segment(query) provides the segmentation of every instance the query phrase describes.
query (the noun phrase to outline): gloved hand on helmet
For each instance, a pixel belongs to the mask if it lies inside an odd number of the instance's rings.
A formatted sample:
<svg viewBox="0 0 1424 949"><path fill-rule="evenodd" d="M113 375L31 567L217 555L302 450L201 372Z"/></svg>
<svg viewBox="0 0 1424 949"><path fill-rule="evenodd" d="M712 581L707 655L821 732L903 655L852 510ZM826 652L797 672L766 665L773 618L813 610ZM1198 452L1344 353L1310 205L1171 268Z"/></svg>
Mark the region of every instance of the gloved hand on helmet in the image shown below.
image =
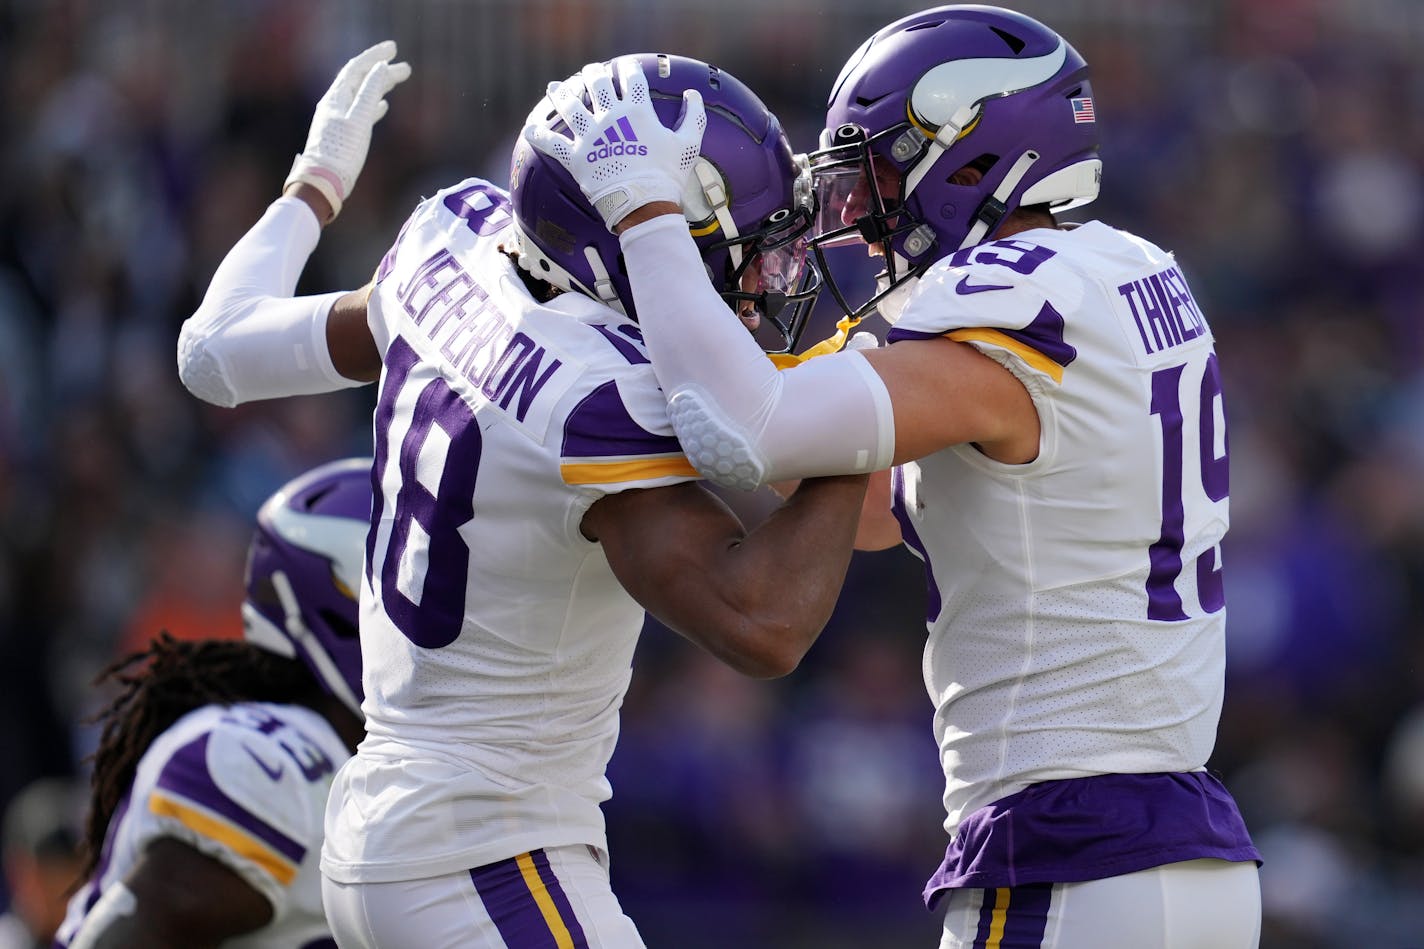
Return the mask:
<svg viewBox="0 0 1424 949"><path fill-rule="evenodd" d="M569 128L571 139L531 124L523 132L530 144L566 167L611 231L630 213L655 201L680 205L685 183L698 158L706 118L700 93L689 89L683 93L683 112L675 128L666 127L656 114L645 77L635 57L620 57L611 64L617 68L622 95L615 89L610 64L591 64L564 82L549 85L548 97ZM584 105L585 94L593 108Z"/></svg>

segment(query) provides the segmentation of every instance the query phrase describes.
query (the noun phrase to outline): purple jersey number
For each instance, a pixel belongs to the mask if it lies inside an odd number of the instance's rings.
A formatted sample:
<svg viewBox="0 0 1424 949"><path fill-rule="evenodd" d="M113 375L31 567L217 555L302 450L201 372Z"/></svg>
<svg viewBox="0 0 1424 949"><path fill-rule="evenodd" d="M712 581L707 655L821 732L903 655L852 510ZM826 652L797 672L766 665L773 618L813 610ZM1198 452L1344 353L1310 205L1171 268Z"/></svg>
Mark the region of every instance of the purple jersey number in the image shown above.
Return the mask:
<svg viewBox="0 0 1424 949"><path fill-rule="evenodd" d="M1178 621L1189 619L1174 584L1183 567L1181 555L1185 537L1185 509L1183 475L1184 452L1186 447L1185 422L1179 392L1179 384L1186 363L1155 371L1152 376L1151 414L1158 416L1162 429L1163 458L1161 535L1149 550L1150 571L1146 584L1149 620ZM1222 434L1223 454L1216 457L1216 406L1223 392L1217 356L1213 353L1208 356L1202 378L1197 416L1201 482L1206 497L1214 503L1228 497L1229 481L1225 430ZM1198 556L1196 567L1199 600L1203 610L1213 614L1224 607L1224 586L1214 547Z"/></svg>
<svg viewBox="0 0 1424 949"><path fill-rule="evenodd" d="M480 236L493 234L503 229L511 221L510 205L508 199L492 187L484 183L479 183L449 194L443 202L448 210L465 221L466 226Z"/></svg>
<svg viewBox="0 0 1424 949"><path fill-rule="evenodd" d="M472 408L438 376L421 387L410 412L411 423L398 448L399 489L394 500L391 529L384 554L377 565L376 529L367 534L367 578L374 588L379 583L383 608L395 626L413 643L426 649L447 646L459 636L464 618L469 549L458 530L473 518L473 499L483 440ZM407 342L397 336L387 351L385 375L375 415L375 444L373 522L379 528L386 502L379 480L387 467L397 404L419 357ZM422 470L421 462L437 431L446 449L438 471Z"/></svg>

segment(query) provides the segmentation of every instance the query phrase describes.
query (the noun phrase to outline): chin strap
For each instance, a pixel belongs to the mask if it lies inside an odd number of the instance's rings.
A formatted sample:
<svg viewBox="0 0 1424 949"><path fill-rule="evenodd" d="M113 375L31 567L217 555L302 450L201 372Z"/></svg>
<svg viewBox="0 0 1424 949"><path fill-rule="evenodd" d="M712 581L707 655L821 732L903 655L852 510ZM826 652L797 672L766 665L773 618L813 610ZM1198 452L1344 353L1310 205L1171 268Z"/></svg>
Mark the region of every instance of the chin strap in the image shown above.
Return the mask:
<svg viewBox="0 0 1424 949"><path fill-rule="evenodd" d="M585 257L595 277L594 290L598 299L606 305L622 313L624 308L612 284L609 272L596 248L588 244L584 249Z"/></svg>
<svg viewBox="0 0 1424 949"><path fill-rule="evenodd" d="M839 351L845 347L851 331L865 318L846 316L839 320L834 334L815 344L801 354L785 353L767 353L767 357L778 370L788 369L799 365L811 359Z"/></svg>
<svg viewBox="0 0 1424 949"><path fill-rule="evenodd" d="M1008 210L1006 202L1031 167L1040 157L1039 153L1031 149L1021 154L993 194L982 203L976 214L976 221L961 244L959 249L974 246L987 238L996 228Z"/></svg>
<svg viewBox="0 0 1424 949"><path fill-rule="evenodd" d="M701 189L702 195L713 214L723 234L723 238L732 242L728 248L734 273L741 267L743 258L742 246L734 240L740 235L730 212L729 197L722 176L710 162L705 159L699 159L694 166L693 170Z"/></svg>

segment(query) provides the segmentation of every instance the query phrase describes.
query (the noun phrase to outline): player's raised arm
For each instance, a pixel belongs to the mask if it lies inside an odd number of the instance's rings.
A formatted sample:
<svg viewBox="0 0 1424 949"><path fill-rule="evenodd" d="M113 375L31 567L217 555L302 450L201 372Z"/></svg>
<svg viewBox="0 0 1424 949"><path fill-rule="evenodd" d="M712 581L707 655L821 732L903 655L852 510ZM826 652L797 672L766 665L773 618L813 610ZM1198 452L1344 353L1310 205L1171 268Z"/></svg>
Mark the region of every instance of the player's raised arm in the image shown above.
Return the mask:
<svg viewBox="0 0 1424 949"><path fill-rule="evenodd" d="M387 112L386 94L411 74L408 64L391 62L397 47L387 40L362 52L344 66L317 105L305 149L297 157L284 187L284 194L230 251L214 275L201 306L183 325L176 352L180 377L191 393L215 405L230 406L252 400L330 391L374 380L379 372L379 356L365 324L365 294L342 291L294 298L296 283L325 225L337 216L365 161L373 126Z"/></svg>

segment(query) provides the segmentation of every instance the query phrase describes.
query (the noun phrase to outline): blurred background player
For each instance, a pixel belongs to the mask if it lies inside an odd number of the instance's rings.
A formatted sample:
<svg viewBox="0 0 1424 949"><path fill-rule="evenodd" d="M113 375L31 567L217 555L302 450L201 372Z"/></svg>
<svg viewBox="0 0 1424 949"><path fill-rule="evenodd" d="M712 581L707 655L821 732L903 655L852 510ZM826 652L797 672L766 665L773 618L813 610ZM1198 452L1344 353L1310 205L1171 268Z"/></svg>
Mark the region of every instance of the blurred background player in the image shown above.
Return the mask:
<svg viewBox="0 0 1424 949"><path fill-rule="evenodd" d="M0 828L0 865L10 897L10 908L0 916L0 949L48 949L65 914L66 904L83 865L80 843L84 801L76 784L66 778L42 778L25 787L7 806Z"/></svg>
<svg viewBox="0 0 1424 949"><path fill-rule="evenodd" d="M1207 770L1223 699L1225 610L1220 544L1227 530L1228 472L1222 384L1211 332L1173 257L1152 243L1097 222L1060 229L1053 213L1095 199L1101 170L1088 66L1060 35L1025 15L987 6L948 6L913 14L878 31L850 57L832 89L821 150L810 157L823 215L818 245L860 240L886 259L877 294L854 314L876 309L892 324L888 348L832 355L777 373L741 335L720 300L692 279L700 268L674 205L646 204L607 223L621 232L630 281L673 422L693 462L712 479L741 487L804 476L895 467L891 499L862 537L908 544L926 563L929 638L924 665L945 776L947 854L924 894L945 909L942 946L1253 948L1261 934L1257 853L1230 793ZM588 157L598 129L627 122L646 130L656 122L620 61L624 97L600 93L610 76L587 69L553 93L574 141L560 144L536 127L527 136L566 164L595 204L659 176L681 182L685 135L641 133L646 148L618 174L598 174Z"/></svg>
<svg viewBox="0 0 1424 949"><path fill-rule="evenodd" d="M404 946L415 932L423 946L638 946L642 940L611 890L601 802L612 794L606 775L645 609L740 672L764 678L794 669L831 613L850 555L866 479L841 477L810 481L751 533L702 485L674 435L642 339L615 239L564 169L520 141L512 155L509 191L476 177L443 189L416 207L367 287L357 292L293 297L294 285L324 223L338 213L365 160L372 126L387 110L383 96L410 72L385 42L351 59L318 105L307 143L279 199L227 256L179 340L179 373L193 393L220 406L382 380L374 415L376 494L361 597L368 736L333 785L322 865L327 910L339 943L350 946ZM787 321L786 297L807 299L804 238L810 224L810 184L772 113L737 79L705 63L677 56L643 55L636 60L655 108L670 121L686 109L684 161L692 183L660 197L681 200L699 261L698 282L731 298L749 328L766 316ZM641 149L639 129L618 123L601 130L600 161L611 171ZM558 116L545 98L529 119L555 128ZM790 592L777 579L788 569L801 580Z"/></svg>
<svg viewBox="0 0 1424 949"><path fill-rule="evenodd" d="M351 459L325 464L285 485L262 506L248 556L243 641L176 641L166 635L111 668L106 675L121 690L103 715L103 737L94 764L82 879L88 881L73 897L56 945L70 949L180 949L224 945L313 949L332 944L322 909L318 866L325 806L333 775L361 739L361 668L356 595L371 501L370 459Z"/></svg>

